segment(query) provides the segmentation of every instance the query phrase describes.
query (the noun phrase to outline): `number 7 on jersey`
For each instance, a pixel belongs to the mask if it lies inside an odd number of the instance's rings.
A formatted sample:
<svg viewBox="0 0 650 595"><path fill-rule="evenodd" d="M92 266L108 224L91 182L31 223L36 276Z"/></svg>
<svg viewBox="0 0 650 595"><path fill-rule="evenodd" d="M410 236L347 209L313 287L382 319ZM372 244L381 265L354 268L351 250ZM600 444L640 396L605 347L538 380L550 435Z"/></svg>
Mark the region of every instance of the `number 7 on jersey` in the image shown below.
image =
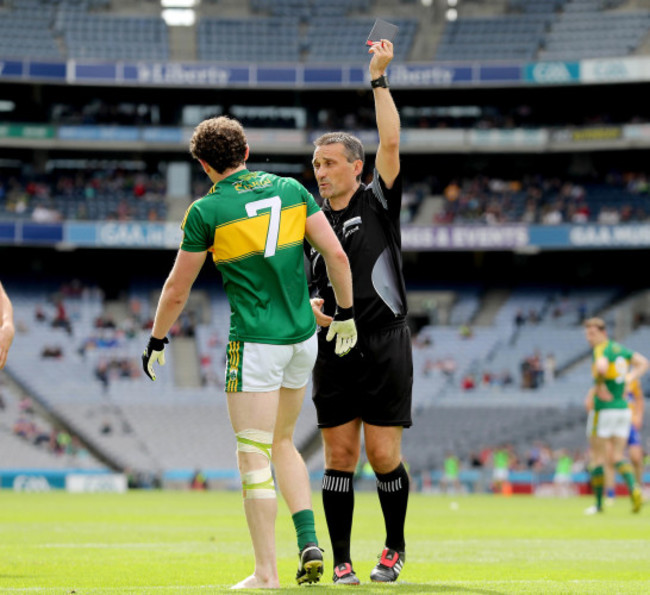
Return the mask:
<svg viewBox="0 0 650 595"><path fill-rule="evenodd" d="M279 195L251 202L245 205L246 211L249 218L257 216L260 210L271 208L270 217L264 253L264 257L268 258L275 255L278 241L281 213L281 200Z"/></svg>

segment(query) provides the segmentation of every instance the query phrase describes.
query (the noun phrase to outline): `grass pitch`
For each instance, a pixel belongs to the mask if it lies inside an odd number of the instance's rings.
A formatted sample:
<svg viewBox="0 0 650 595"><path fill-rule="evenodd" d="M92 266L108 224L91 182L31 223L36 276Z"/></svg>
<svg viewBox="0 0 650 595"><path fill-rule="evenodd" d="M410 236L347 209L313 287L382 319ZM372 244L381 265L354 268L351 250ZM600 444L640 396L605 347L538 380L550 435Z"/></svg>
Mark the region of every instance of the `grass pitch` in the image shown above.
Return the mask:
<svg viewBox="0 0 650 595"><path fill-rule="evenodd" d="M321 546L326 548L325 579L318 585L298 587L293 580L297 565L297 548L290 516L281 500L277 528L278 559L282 590L330 593L352 588L355 593L458 593L466 595L497 595L515 593L634 593L650 593L650 508L632 516L628 500L620 497L615 506L599 517L582 515L591 498L553 499L485 496L449 497L412 494L407 523L407 559L399 585L377 585L368 582L368 576L383 545L384 530L376 493L357 493L352 553L356 571L362 581L361 587L333 587L331 553L318 493L314 497ZM124 495L47 493L16 493L5 491L0 492L0 593L105 594L127 593L182 594L222 592L252 572L252 555L239 493L132 492Z"/></svg>

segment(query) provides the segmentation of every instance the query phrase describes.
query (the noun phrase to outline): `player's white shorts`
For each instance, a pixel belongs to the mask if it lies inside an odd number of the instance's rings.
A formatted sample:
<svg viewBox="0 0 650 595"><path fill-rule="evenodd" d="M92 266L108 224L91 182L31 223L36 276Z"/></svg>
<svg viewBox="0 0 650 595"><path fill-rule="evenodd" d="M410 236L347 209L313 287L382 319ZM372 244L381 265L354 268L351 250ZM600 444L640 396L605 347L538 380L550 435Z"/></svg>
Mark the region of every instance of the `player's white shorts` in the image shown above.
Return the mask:
<svg viewBox="0 0 650 595"><path fill-rule="evenodd" d="M496 481L507 481L509 477L509 469L507 468L495 468L493 471L493 480Z"/></svg>
<svg viewBox="0 0 650 595"><path fill-rule="evenodd" d="M632 412L628 407L624 409L603 409L597 412L592 410L589 414L587 424L587 437L596 437L605 438L618 437L628 439L630 432Z"/></svg>
<svg viewBox="0 0 650 595"><path fill-rule="evenodd" d="M299 344L283 345L230 341L227 348L227 358L225 376L226 392L268 392L277 390L281 387L292 389L302 388L307 384L317 357L318 345L316 334Z"/></svg>
<svg viewBox="0 0 650 595"><path fill-rule="evenodd" d="M554 483L559 484L565 485L566 484L570 484L572 481L572 475L569 473L556 473L553 479Z"/></svg>

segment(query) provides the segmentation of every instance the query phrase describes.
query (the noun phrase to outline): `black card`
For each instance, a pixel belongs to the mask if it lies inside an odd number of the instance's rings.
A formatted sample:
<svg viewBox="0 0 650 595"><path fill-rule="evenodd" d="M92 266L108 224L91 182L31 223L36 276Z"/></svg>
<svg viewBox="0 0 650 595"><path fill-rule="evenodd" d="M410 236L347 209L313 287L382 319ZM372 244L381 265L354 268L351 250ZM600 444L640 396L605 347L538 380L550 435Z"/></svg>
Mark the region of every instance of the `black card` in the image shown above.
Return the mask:
<svg viewBox="0 0 650 595"><path fill-rule="evenodd" d="M389 41L393 41L399 28L398 26L381 19L376 19L373 27L368 37L367 45L371 45L375 42L385 39Z"/></svg>

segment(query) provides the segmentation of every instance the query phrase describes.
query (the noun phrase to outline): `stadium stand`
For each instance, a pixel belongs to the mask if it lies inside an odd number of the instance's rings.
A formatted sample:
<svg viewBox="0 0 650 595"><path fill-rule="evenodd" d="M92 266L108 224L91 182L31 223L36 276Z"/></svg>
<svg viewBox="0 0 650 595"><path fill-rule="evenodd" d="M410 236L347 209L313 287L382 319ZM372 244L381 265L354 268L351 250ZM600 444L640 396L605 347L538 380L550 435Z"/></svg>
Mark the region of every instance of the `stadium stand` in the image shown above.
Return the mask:
<svg viewBox="0 0 650 595"><path fill-rule="evenodd" d="M440 61L510 60L533 60L542 41L548 17L546 14L533 14L532 15L458 19L457 21L447 23L435 55L435 60Z"/></svg>
<svg viewBox="0 0 650 595"><path fill-rule="evenodd" d="M64 55L58 43L51 25L56 9L55 5L49 4L45 5L38 0L25 0L20 2L14 2L10 9L0 7L0 56L5 57L60 58Z"/></svg>
<svg viewBox="0 0 650 595"><path fill-rule="evenodd" d="M617 11L624 2L605 2L601 0L561 0L555 1L525 0L511 0L508 6L509 14L503 15L495 14L486 18L463 18L447 23L435 55L436 61L517 60L576 60L584 58L613 57L630 55L637 49L647 34L650 27L650 11Z"/></svg>
<svg viewBox="0 0 650 595"><path fill-rule="evenodd" d="M505 15L495 10L490 17L463 17L447 23L435 53L436 61L515 60L571 60L589 57L624 56L634 52L642 44L650 26L650 11L628 11L624 2L606 2L599 0L510 0ZM272 1L252 0L248 18L203 16L196 27L196 59L206 61L293 63L298 62L357 62L365 59L363 42L373 23L370 14L388 19L400 26L395 61L400 62L410 58L418 36L430 34L424 29L418 33L418 19L379 14L370 0L337 0L326 4L291 0ZM50 3L28 0L8 4L0 23L0 55L12 57L68 58L110 60L167 60L171 57L168 27L159 16L123 14L113 11L109 0L64 0Z"/></svg>
<svg viewBox="0 0 650 595"><path fill-rule="evenodd" d="M55 29L63 38L69 58L113 60L168 60L170 56L167 26L161 17L123 17L119 16L86 14L79 10L79 5L62 3L56 16Z"/></svg>
<svg viewBox="0 0 650 595"><path fill-rule="evenodd" d="M85 449L74 436L70 436L66 431L58 429L34 409L30 399L10 386L5 385L0 388L2 406L0 410L0 446L3 456L0 467L4 469L62 469L66 468L87 469L101 469L105 466Z"/></svg>
<svg viewBox="0 0 650 595"><path fill-rule="evenodd" d="M640 12L602 12L603 1L582 1L572 0L565 5L565 10L551 26L544 40L544 48L539 54L539 60L571 60L615 56L623 56L633 53L647 34L650 26L650 11Z"/></svg>
<svg viewBox="0 0 650 595"><path fill-rule="evenodd" d="M158 289L141 282L133 285L127 297L131 314L123 320L112 320L101 294L89 287L62 292L58 287L10 286L16 306L17 333L8 370L20 385L85 443L119 468L158 474L190 473L196 469L233 474L235 466L234 445L221 385L230 306L222 293L210 289L206 321L199 312L193 335L203 378L199 386L183 388L176 385L174 340L168 350L168 362L154 385L140 371L139 354L146 339ZM543 440L554 448L575 448L584 446L584 412L581 405L589 382L589 350L579 323L583 318L608 309L614 313L622 295L614 289L589 289L562 291L547 286L512 290L489 327L455 326L456 321L466 321L482 308L482 293L477 289L460 289L450 315L454 326L424 326L414 339L414 406L417 422L405 435L405 455L415 472L438 467L449 450L466 460L473 451L503 442L505 437L521 455L534 440ZM553 352L555 360L553 379L541 375L539 384L522 389L521 359L537 350L543 355ZM297 429L296 442L302 446L314 441L316 434L315 411L307 397ZM624 344L643 351L650 340L650 328L642 327L625 337ZM468 375L476 380L472 386L464 384ZM526 313L524 322L516 322L519 313ZM314 459L310 468L317 469L321 463ZM503 372L507 370L510 380L505 382Z"/></svg>
<svg viewBox="0 0 650 595"><path fill-rule="evenodd" d="M235 446L221 384L216 382L193 388L180 388L174 384L174 348L167 349L167 363L154 385L141 371L140 355L148 337L148 329L141 329L128 319L100 325L100 321L109 320L101 294L87 288L78 296L61 298L60 292L52 286L49 290L12 287L11 292L16 304L15 317L22 329L15 338L9 370L20 384L80 436L84 442L104 453L107 459L120 468L159 473L169 470L220 469L233 470L235 466ZM227 339L229 308L223 295L213 299L214 322L205 328L199 327L196 338L199 343L215 331ZM297 443L302 444L315 428L315 412L308 401L295 434ZM141 286L130 293L130 300L137 299L142 306L138 311L146 327L151 312L149 292ZM214 355L214 371L222 379L224 344L209 347ZM62 304L69 325L53 324L60 314L52 301ZM38 376L33 373L35 364L39 370ZM55 355L43 356L47 349Z"/></svg>
<svg viewBox="0 0 650 595"><path fill-rule="evenodd" d="M145 172L106 169L84 171L64 170L48 175L30 176L26 178L10 175L0 175L0 217L7 219L31 219L38 222L53 222L63 220L128 220L157 221L166 219L167 205L165 198L165 185L158 175L149 175Z"/></svg>
<svg viewBox="0 0 650 595"><path fill-rule="evenodd" d="M650 215L650 203L645 173L636 172L625 175L626 181L616 178L608 182L583 184L568 180L550 179L534 176L527 179L506 181L497 179L475 178L458 181L452 180L441 192L446 198L444 206L436 215L435 223L466 223L477 222L488 223L519 222L548 224L597 222L602 223L615 223L647 220Z"/></svg>
<svg viewBox="0 0 650 595"><path fill-rule="evenodd" d="M206 61L254 62L298 62L300 58L299 22L297 17L273 17L256 19L222 19L202 18L198 25L197 34L198 59ZM278 43L277 39L282 39L283 43Z"/></svg>

